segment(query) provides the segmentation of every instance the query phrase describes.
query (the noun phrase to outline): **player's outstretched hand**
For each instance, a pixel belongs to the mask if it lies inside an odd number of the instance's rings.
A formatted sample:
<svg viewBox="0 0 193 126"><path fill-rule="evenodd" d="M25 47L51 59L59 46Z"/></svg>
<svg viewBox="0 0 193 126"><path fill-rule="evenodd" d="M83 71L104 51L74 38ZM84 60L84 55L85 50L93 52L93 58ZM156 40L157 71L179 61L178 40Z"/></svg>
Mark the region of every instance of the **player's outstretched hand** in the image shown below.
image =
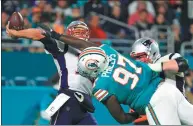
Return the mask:
<svg viewBox="0 0 193 126"><path fill-rule="evenodd" d="M56 32L51 28L50 27L43 24L39 24L39 27L43 29L45 31L44 35L50 37L54 38L55 39L59 40L59 39L61 35L62 34L60 34Z"/></svg>
<svg viewBox="0 0 193 126"><path fill-rule="evenodd" d="M16 38L17 36L17 31L13 29L9 29L9 26L10 22L8 20L8 24L6 26L6 32L9 37Z"/></svg>

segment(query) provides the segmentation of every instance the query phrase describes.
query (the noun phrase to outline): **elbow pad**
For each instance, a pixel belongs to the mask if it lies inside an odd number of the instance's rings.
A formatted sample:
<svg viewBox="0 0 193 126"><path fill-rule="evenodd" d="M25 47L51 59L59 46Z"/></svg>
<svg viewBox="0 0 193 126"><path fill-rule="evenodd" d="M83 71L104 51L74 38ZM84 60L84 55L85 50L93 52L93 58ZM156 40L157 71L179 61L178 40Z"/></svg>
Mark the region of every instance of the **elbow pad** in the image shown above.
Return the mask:
<svg viewBox="0 0 193 126"><path fill-rule="evenodd" d="M179 68L178 72L186 72L184 71L188 70L189 66L187 62L187 60L182 57L177 58L175 59L177 63Z"/></svg>

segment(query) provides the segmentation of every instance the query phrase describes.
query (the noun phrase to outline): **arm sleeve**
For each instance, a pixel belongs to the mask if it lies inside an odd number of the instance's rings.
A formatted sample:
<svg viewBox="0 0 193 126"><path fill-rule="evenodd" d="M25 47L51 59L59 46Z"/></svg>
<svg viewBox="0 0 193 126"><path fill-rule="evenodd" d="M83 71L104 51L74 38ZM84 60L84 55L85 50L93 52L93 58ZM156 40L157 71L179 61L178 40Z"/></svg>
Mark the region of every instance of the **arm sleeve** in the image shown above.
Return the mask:
<svg viewBox="0 0 193 126"><path fill-rule="evenodd" d="M64 54L66 52L65 50L63 51L59 49L57 44L56 40L50 37L45 37L40 40L44 45L46 50L47 51L52 54L53 58L54 56L54 61L57 68L58 72L60 76L60 84L61 82L60 87L63 88L68 88L68 71L66 67L66 62Z"/></svg>
<svg viewBox="0 0 193 126"><path fill-rule="evenodd" d="M56 58L58 55L62 53L63 52L59 49L55 40L49 37L45 37L39 40L44 44L45 49L50 53L51 53L54 58Z"/></svg>
<svg viewBox="0 0 193 126"><path fill-rule="evenodd" d="M180 57L182 56L178 53L171 53L169 54L164 56L159 59L156 63L152 64L148 64L148 65L153 71L158 72L162 72L162 64L163 62L167 62L167 61L175 59Z"/></svg>
<svg viewBox="0 0 193 126"><path fill-rule="evenodd" d="M106 86L103 81L101 84L101 82L102 80L96 79L96 80L94 83L95 88L94 86L93 90L93 94L95 98L99 101L103 103L105 101L112 95L109 91L108 93L108 89L107 91Z"/></svg>
<svg viewBox="0 0 193 126"><path fill-rule="evenodd" d="M95 90L94 94L93 94L96 99L101 102L103 102L108 99L108 97L112 96L111 95L107 90L101 89L97 89L99 90Z"/></svg>
<svg viewBox="0 0 193 126"><path fill-rule="evenodd" d="M169 61L169 60L174 59L181 57L182 56L178 53L171 53L169 54L164 56L159 59L156 63Z"/></svg>

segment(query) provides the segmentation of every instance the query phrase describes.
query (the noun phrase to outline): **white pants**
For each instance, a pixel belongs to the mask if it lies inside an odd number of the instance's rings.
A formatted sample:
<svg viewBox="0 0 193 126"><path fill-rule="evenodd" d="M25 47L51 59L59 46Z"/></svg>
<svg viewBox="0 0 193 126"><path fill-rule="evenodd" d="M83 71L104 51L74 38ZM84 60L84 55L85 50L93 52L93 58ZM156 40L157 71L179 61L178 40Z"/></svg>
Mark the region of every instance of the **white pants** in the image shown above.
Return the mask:
<svg viewBox="0 0 193 126"><path fill-rule="evenodd" d="M150 125L178 125L182 124L193 125L193 105L190 104L185 98L182 94L174 85L167 82L162 82L152 97L150 101L150 103L146 108L146 113L148 121Z"/></svg>

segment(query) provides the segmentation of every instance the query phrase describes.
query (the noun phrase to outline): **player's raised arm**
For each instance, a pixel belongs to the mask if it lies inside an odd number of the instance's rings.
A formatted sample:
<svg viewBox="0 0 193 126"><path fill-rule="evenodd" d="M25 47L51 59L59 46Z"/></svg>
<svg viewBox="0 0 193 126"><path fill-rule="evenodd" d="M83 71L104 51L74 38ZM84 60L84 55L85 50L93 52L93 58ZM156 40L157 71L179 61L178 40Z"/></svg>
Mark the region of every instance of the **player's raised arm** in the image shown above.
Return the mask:
<svg viewBox="0 0 193 126"><path fill-rule="evenodd" d="M187 59L182 58L184 57L178 57L180 58L176 58L176 59L165 62L152 64L148 64L148 65L152 70L157 72L168 71L182 72L186 72L184 71L188 70L189 66L186 60Z"/></svg>
<svg viewBox="0 0 193 126"><path fill-rule="evenodd" d="M122 124L126 124L130 123L139 117L139 116L136 112L130 113L124 113L124 112L116 97L112 95L113 96L110 96L107 100L103 102L108 109L111 114L116 120L117 121Z"/></svg>
<svg viewBox="0 0 193 126"><path fill-rule="evenodd" d="M94 43L80 39L76 38L75 37L63 34L56 33L56 32L47 26L43 25L40 25L41 28L44 29L46 33L44 34L49 35L51 35L52 38L59 40L64 43L76 48L80 50L84 50L85 48L92 47L96 47L100 46L98 45L95 43Z"/></svg>
<svg viewBox="0 0 193 126"><path fill-rule="evenodd" d="M9 29L9 21L6 27L6 31L9 37L10 36L11 37L24 38L36 40L39 40L45 37L46 36L42 34L43 32L43 30L39 29L31 28L17 31L12 29Z"/></svg>
<svg viewBox="0 0 193 126"><path fill-rule="evenodd" d="M92 47L97 47L99 46L95 43L79 39L76 38L71 36L65 35L61 35L61 37L57 40L59 40L67 44L76 48L80 50L84 50L85 48Z"/></svg>
<svg viewBox="0 0 193 126"><path fill-rule="evenodd" d="M37 40L43 43L45 47L46 50L53 55L54 59L55 58L61 53L64 53L62 52L61 52L57 45L56 41L52 38L50 37L52 36L48 36L44 35L45 31L41 29L36 28L35 30L35 28L31 28L17 31L15 30L9 29L9 21L8 24L6 27L6 31L9 36L14 37L21 38L25 38L35 40Z"/></svg>

